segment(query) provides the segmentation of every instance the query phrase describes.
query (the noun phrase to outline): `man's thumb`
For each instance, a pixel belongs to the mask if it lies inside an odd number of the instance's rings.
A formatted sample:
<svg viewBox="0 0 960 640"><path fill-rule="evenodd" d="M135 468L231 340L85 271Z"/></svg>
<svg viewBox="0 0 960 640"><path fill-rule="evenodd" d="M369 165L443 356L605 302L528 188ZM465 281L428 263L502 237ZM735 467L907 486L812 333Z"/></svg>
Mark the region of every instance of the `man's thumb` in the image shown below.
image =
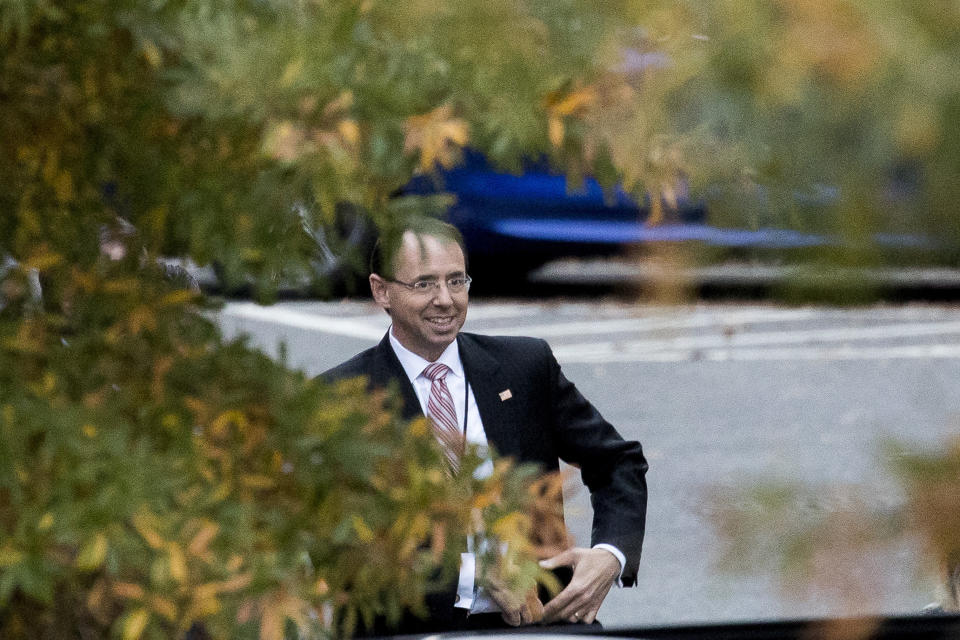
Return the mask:
<svg viewBox="0 0 960 640"><path fill-rule="evenodd" d="M542 568L549 569L553 569L562 566L573 566L575 563L575 557L572 550L567 550L550 558L540 561L539 564Z"/></svg>

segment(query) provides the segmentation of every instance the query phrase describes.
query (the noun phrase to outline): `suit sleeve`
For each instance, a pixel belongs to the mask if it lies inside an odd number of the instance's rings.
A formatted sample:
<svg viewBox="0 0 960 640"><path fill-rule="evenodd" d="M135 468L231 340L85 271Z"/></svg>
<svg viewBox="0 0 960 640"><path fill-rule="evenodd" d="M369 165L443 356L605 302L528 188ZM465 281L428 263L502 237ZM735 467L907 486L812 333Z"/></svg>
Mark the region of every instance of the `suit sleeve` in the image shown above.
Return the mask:
<svg viewBox="0 0 960 640"><path fill-rule="evenodd" d="M640 442L624 440L616 430L565 376L548 346L544 342L550 387L552 391L551 403L554 427L561 459L580 468L584 483L589 490L594 514L590 546L602 543L612 544L623 552L626 559L622 580L624 586L633 586L636 581L644 533L647 497L645 474L648 467Z"/></svg>

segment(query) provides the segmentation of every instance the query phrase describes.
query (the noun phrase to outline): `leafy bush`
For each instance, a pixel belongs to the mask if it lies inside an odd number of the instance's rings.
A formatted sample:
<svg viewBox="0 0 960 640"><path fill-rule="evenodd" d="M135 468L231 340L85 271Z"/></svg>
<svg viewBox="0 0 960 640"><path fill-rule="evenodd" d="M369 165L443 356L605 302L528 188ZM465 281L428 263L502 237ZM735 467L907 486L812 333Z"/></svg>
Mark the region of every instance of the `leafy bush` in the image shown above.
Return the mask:
<svg viewBox="0 0 960 640"><path fill-rule="evenodd" d="M423 593L452 572L469 530L510 543L503 558L485 557L487 569L514 585L528 587L539 572L529 540L530 473L503 465L482 482L465 473L450 480L424 421L408 425L396 418L392 396L368 397L359 383L327 387L237 341L223 340L202 297L171 285L158 265L158 255L189 256L201 264L219 260L228 276L253 276L261 299L269 299L286 272L305 266L313 249L301 225L330 225L340 205L353 205L379 224L434 211L443 199L390 197L418 169L454 162L469 134L503 164L548 147L542 95L587 70L616 6L594 11L587 2L569 14L507 3L463 2L459 14L421 3L172 0L0 1L0 347L0 633L6 637L176 637L198 621L214 637L280 637L294 632L348 634L359 619L420 607ZM571 32L569 17L588 18Z"/></svg>
<svg viewBox="0 0 960 640"><path fill-rule="evenodd" d="M484 529L501 540L515 540L510 577L530 581L537 571L522 540L530 523L516 512L532 501L523 476L502 464L491 478L479 482L469 472L450 479L425 419L409 425L393 416L396 400L386 393L370 399L361 380L327 386L305 378L238 340L225 343L190 291L171 289L162 278L122 278L108 261L89 271L66 267L56 270L65 303L63 312L30 312L22 306L30 298L9 284L0 322L0 636L21 637L103 636L111 629L125 637L179 637L197 620L215 637L281 637L289 619L303 633L350 631L359 616L398 615L403 607L420 607L424 591L457 567L466 532L484 512Z"/></svg>

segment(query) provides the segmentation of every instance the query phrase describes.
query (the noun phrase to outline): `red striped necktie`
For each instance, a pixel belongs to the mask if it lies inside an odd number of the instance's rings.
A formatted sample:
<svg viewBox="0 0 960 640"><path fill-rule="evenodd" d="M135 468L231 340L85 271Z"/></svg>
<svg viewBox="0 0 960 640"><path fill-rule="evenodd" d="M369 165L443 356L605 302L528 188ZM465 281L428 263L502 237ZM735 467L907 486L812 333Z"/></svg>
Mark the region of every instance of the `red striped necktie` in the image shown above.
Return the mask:
<svg viewBox="0 0 960 640"><path fill-rule="evenodd" d="M427 412L434 426L435 435L442 445L449 464L454 473L458 471L461 457L464 453L465 437L459 430L458 421L453 400L445 380L447 374L452 371L447 365L440 363L433 363L424 368L423 375L432 381L427 404Z"/></svg>

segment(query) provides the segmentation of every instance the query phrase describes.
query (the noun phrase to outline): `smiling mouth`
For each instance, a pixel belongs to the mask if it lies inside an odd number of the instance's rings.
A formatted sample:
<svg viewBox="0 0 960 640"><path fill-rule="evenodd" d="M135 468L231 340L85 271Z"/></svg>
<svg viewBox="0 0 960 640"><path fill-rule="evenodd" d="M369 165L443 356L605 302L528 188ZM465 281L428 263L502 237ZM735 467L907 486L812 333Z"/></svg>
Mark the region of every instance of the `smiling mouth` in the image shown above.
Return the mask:
<svg viewBox="0 0 960 640"><path fill-rule="evenodd" d="M440 329L447 329L451 327L454 323L455 316L444 316L440 317L434 317L426 319L429 324L434 327Z"/></svg>

